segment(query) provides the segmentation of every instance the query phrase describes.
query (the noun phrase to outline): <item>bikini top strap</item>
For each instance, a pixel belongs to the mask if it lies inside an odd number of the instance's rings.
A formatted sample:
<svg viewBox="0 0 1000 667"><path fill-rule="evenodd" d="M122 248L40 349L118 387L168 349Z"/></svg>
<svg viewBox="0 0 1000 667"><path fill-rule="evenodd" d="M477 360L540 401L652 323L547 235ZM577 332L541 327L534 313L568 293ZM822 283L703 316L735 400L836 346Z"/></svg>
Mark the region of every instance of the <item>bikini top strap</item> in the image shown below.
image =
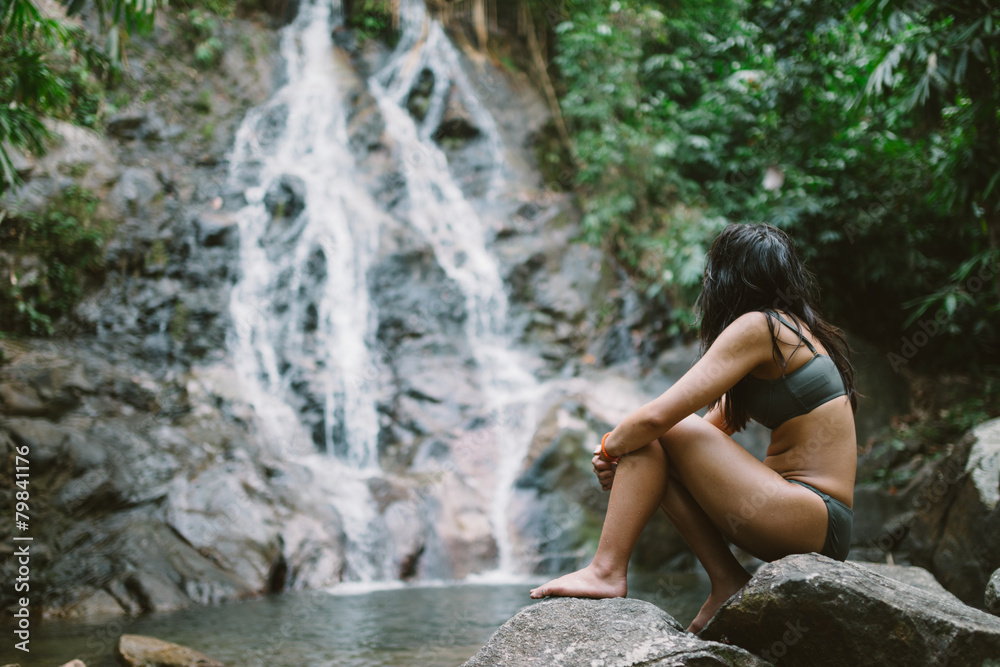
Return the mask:
<svg viewBox="0 0 1000 667"><path fill-rule="evenodd" d="M807 346L814 356L819 355L813 344L805 337L799 328L795 326L775 311L770 311L777 317L780 322L791 329L799 335L801 341Z"/></svg>

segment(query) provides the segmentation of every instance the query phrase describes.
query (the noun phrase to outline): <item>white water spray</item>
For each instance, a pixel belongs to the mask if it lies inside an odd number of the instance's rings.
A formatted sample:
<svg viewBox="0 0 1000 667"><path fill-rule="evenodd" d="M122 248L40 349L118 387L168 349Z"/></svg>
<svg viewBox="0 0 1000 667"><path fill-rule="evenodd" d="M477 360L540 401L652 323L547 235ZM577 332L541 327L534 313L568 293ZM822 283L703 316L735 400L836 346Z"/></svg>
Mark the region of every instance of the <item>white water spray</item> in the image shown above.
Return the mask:
<svg viewBox="0 0 1000 667"><path fill-rule="evenodd" d="M248 396L272 443L315 442L334 457L306 457L318 473L338 477L333 500L343 518L349 546L347 557L352 575L363 581L391 578L385 526L365 480L379 475L377 393L373 380L376 314L368 296L367 273L374 260L381 222L387 218L356 177L356 159L349 149L346 119L350 105L341 95L355 76L345 58L332 47L329 25L340 13L321 2L303 5L298 18L282 32L282 53L287 64L288 81L268 103L248 114L237 135L231 177L233 187L246 187L246 206L239 212L242 275L232 294L231 309L235 328L229 344ZM461 289L467 312L466 328L487 410L494 415L498 467L490 514L499 551L498 572L516 573L506 514L512 486L534 428L540 387L529 370L536 362L514 349L506 330L508 304L497 262L489 251L486 225L462 192L433 136L446 112L449 94L459 101L480 133L492 162L484 198L487 202L503 189L503 143L493 118L478 100L474 87L460 66L460 56L439 23L429 17L421 0L402 0L399 44L384 67L367 82L386 124L385 132L399 159L409 202L405 221L425 239L443 270ZM292 399L298 368L308 368L310 377L324 378L322 407L322 435L304 426ZM414 121L405 104L421 71L432 72L435 84L423 122ZM293 193L303 183L302 210L291 220L279 222L281 210L267 204L267 193L285 189Z"/></svg>

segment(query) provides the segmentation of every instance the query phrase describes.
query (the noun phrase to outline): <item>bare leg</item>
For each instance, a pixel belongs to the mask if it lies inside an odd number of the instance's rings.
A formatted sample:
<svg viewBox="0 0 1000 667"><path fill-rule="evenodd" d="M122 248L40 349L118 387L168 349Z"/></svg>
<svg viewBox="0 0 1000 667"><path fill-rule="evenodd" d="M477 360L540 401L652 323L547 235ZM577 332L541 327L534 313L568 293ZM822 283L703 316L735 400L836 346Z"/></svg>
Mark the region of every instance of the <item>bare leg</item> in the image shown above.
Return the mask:
<svg viewBox="0 0 1000 667"><path fill-rule="evenodd" d="M595 598L624 597L627 592L627 570L629 559L643 529L656 510L663 497L667 478L666 455L657 442L630 453L619 462L597 551L593 560L586 568L551 581L531 591L531 597L562 596Z"/></svg>
<svg viewBox="0 0 1000 667"><path fill-rule="evenodd" d="M711 581L711 593L696 617L688 628L688 632L697 633L702 629L724 602L745 585L750 578L750 574L740 565L730 550L727 542L705 513L678 479L671 477L668 482L661 508L680 533L705 569Z"/></svg>
<svg viewBox="0 0 1000 667"><path fill-rule="evenodd" d="M663 498L662 509L688 543L710 577L711 593L688 630L699 633L721 606L749 580L750 576L731 553L728 541L767 561L790 554L818 550L825 537L826 510L822 500L812 492L787 482L774 471L758 461L722 432L697 417L689 417L659 439L670 465L670 478Z"/></svg>
<svg viewBox="0 0 1000 667"><path fill-rule="evenodd" d="M615 597L627 594L627 564L641 531L661 502L712 578L713 591L690 628L700 629L728 597L750 578L729 551L725 538L766 561L792 554L819 550L826 536L826 508L821 498L807 489L787 482L715 427L692 415L673 427L656 445L647 446L623 458L615 473L608 510L596 556L587 568L557 579L531 591L533 599L553 595L584 597ZM672 479L667 482L668 458Z"/></svg>

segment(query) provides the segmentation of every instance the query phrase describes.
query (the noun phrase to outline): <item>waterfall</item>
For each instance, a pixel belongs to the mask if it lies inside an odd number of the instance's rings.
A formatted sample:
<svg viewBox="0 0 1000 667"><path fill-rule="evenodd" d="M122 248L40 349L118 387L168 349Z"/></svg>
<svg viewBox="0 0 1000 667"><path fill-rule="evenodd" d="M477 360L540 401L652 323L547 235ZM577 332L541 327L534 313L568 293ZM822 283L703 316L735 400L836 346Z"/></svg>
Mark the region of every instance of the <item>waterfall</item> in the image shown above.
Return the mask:
<svg viewBox="0 0 1000 667"><path fill-rule="evenodd" d="M379 364L375 336L378 315L369 295L367 276L378 251L380 226L388 219L358 176L357 159L349 147L347 122L350 106L343 94L357 77L348 59L331 45L330 26L340 22L340 7L317 0L302 5L298 18L282 31L281 48L287 67L287 81L267 103L249 113L238 131L230 174L231 188L243 192L247 204L239 211L241 276L232 293L230 350L266 439L333 480L331 501L344 519L349 577L363 581L395 578L388 561L388 531L365 480L379 477ZM383 118L409 201L404 222L432 248L437 264L460 289L466 312L465 331L498 447L490 517L499 554L498 572L517 571L508 534L506 510L514 480L529 443L540 388L531 371L537 362L528 354L515 350L507 330L507 300L498 264L489 250L490 225L464 195L433 135L447 112L448 95L460 101L480 134L491 164L477 208L485 210L504 187L504 148L498 128L460 64L460 55L420 0L401 0L398 46L366 84ZM407 110L407 99L422 72L433 73L434 86L421 122Z"/></svg>
<svg viewBox="0 0 1000 667"><path fill-rule="evenodd" d="M258 184L246 189L247 206L240 212L242 278L232 294L232 313L236 328L234 356L244 377L260 388L252 403L273 437L284 439L299 428L281 398L296 379L288 368L301 363L327 369L321 434L313 438L329 452L337 452L346 463L361 468L376 466L377 418L373 393L369 381L372 315L365 279L376 246L377 230L370 224L380 213L353 175L353 157L347 147L345 102L339 95L342 72L332 56L327 24L331 7L319 3L303 5L300 17L282 33L281 50L287 64L288 80L271 101L250 113L238 131L233 159L232 180L238 184L254 177ZM287 181L289 175L306 190L292 195L301 198L301 211L283 230L266 204L267 194ZM310 281L323 285L317 302L308 301ZM281 132L275 135L275 115L284 116Z"/></svg>

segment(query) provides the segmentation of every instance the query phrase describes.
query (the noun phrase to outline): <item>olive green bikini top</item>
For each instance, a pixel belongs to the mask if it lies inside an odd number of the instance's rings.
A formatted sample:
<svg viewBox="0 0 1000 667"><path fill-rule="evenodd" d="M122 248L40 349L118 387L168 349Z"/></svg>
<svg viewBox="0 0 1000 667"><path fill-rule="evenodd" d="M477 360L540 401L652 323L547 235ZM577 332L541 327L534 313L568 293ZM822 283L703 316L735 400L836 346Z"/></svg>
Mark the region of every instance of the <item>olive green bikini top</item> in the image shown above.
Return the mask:
<svg viewBox="0 0 1000 667"><path fill-rule="evenodd" d="M847 394L845 384L833 359L827 355L820 354L799 329L787 321L779 314L773 313L779 321L795 331L813 354L812 358L799 368L772 380L760 379L748 373L737 385L749 416L769 429L775 429L789 419L802 415L835 398Z"/></svg>

